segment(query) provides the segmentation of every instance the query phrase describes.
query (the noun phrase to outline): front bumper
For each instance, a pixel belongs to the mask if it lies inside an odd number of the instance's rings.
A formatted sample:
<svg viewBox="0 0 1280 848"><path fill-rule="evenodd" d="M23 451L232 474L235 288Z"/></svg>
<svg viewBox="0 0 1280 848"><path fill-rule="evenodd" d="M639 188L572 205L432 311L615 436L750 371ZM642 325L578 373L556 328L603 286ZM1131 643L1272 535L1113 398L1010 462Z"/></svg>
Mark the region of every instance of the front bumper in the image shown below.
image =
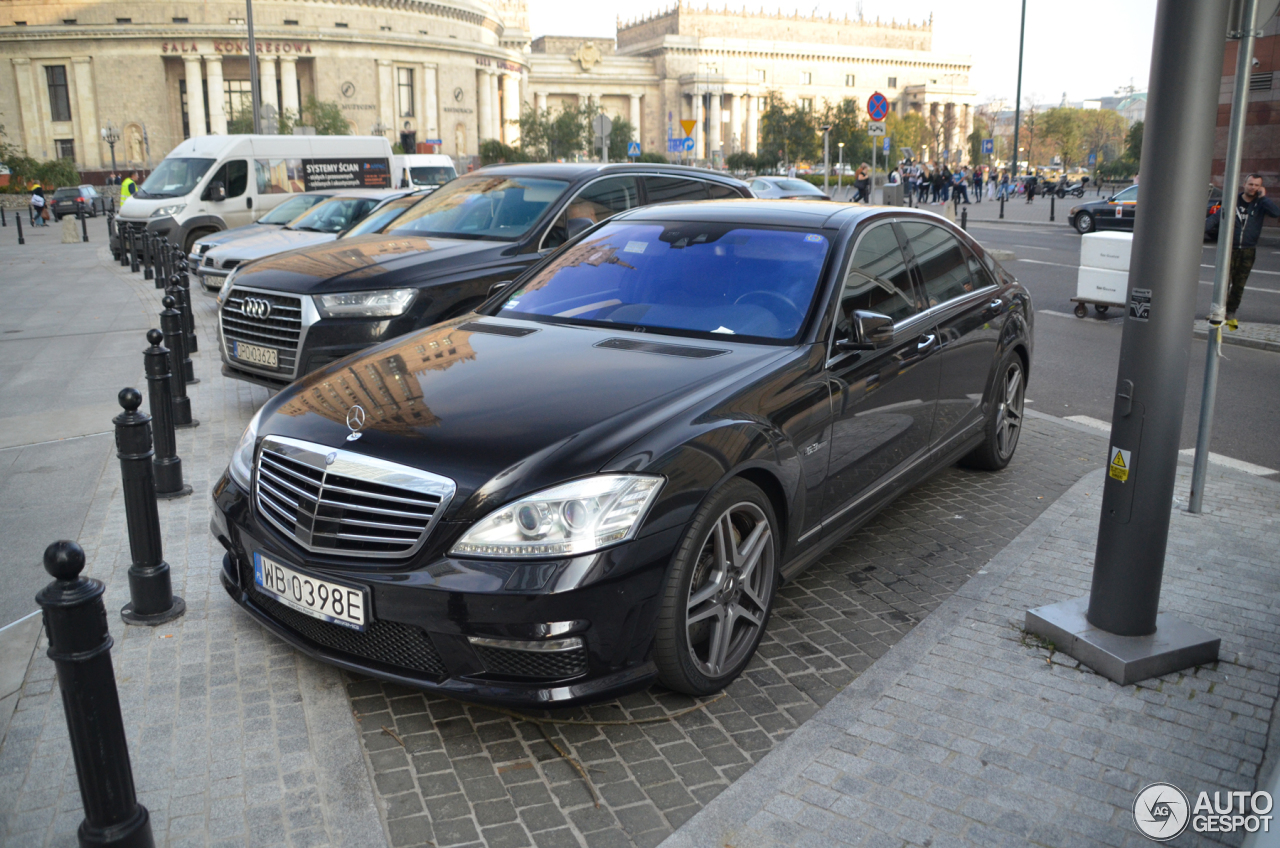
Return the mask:
<svg viewBox="0 0 1280 848"><path fill-rule="evenodd" d="M589 556L557 561L513 562L451 559L446 552L463 528L441 521L419 554L406 561L344 561L307 554L257 518L247 493L225 474L215 488L211 531L227 551L220 578L230 597L275 635L314 658L359 673L467 700L525 708L567 706L616 696L649 685L657 676L650 655L661 589L679 531L662 532ZM363 634L312 618L275 601L253 584L253 554L258 553L308 575L369 589L369 624ZM573 636L582 638L581 657L565 657L558 665L524 664L507 648L496 653L473 644L468 637L528 641Z"/></svg>

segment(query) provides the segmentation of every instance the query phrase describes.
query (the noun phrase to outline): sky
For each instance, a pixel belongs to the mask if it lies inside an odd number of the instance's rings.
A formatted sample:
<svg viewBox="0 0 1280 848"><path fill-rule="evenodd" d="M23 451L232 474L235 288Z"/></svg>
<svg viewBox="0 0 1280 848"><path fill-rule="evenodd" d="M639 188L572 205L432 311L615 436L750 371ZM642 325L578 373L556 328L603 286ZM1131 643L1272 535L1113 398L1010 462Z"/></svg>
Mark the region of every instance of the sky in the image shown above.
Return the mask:
<svg viewBox="0 0 1280 848"><path fill-rule="evenodd" d="M1065 90L1068 100L1075 101L1112 95L1118 87L1133 84L1139 92L1146 90L1157 0L1027 0L1026 43L1022 91L1024 103L1034 95L1036 103L1059 103ZM933 13L935 52L969 54L973 63L971 81L979 94L979 102L1000 98L1012 105L1016 91L1020 0L826 0L779 4L776 0L763 8L836 15L855 14L860 5L865 18L924 20ZM532 35L573 35L613 37L617 18L632 19L672 6L672 0L592 0L528 0ZM741 0L729 3L730 8L742 8ZM746 7L759 10L761 3L757 0ZM723 7L726 0L717 0L713 5Z"/></svg>

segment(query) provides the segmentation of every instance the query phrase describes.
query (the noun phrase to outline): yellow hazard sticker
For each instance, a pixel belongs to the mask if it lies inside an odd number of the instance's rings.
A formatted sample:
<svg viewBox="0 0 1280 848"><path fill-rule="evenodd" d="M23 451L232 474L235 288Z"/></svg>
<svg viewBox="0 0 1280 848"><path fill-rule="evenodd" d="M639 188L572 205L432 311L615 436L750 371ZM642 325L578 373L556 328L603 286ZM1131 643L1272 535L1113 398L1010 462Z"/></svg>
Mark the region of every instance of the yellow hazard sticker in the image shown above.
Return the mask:
<svg viewBox="0 0 1280 848"><path fill-rule="evenodd" d="M1131 452L1127 450L1117 448L1113 448L1111 452L1111 459L1109 465L1109 476L1122 482L1127 481L1131 467Z"/></svg>

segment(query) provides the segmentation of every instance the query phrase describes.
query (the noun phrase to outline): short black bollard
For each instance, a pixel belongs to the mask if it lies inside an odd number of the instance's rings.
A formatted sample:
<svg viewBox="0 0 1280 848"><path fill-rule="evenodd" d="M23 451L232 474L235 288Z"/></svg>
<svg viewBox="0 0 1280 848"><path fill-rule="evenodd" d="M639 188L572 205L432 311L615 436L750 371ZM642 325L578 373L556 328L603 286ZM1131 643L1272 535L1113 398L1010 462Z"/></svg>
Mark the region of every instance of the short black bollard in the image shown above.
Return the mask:
<svg viewBox="0 0 1280 848"><path fill-rule="evenodd" d="M159 263L159 269L168 286L173 273L172 266L172 256L167 236L160 238Z"/></svg>
<svg viewBox="0 0 1280 848"><path fill-rule="evenodd" d="M49 644L47 655L54 661L85 815L78 829L79 845L107 848L153 848L154 842L148 811L137 799L110 651L114 641L109 634L103 598L104 586L100 581L80 577L86 561L83 550L74 541L58 541L45 548L44 567L55 580L39 592L35 599L42 609L44 625Z"/></svg>
<svg viewBox="0 0 1280 848"><path fill-rule="evenodd" d="M83 215L83 210L78 208L77 212L82 226L82 242L88 243L89 239L87 231L87 216Z"/></svg>
<svg viewBox="0 0 1280 848"><path fill-rule="evenodd" d="M135 389L125 387L117 397L124 411L113 419L117 452L120 463L128 532L132 559L128 575L131 601L120 612L125 623L152 626L173 620L185 613L185 602L172 593L170 567L163 559L153 464L151 417L139 411L143 396Z"/></svg>
<svg viewBox="0 0 1280 848"><path fill-rule="evenodd" d="M166 295L161 302L165 308L160 314L162 332L170 352L170 363L173 417L174 426L178 428L188 428L198 426L199 422L192 418L190 399L187 395L183 363L186 358L185 345L182 328L181 314L175 307L176 303L173 297Z"/></svg>
<svg viewBox="0 0 1280 848"><path fill-rule="evenodd" d="M142 234L144 279L149 280L154 279L153 258L153 252L152 247L153 239L151 233L144 231Z"/></svg>
<svg viewBox="0 0 1280 848"><path fill-rule="evenodd" d="M999 219L1004 219L1005 195L1004 197L1003 193L1000 199L1000 204Z"/></svg>
<svg viewBox="0 0 1280 848"><path fill-rule="evenodd" d="M5 212L5 208L2 206L0 206L0 227L7 227L7 218Z"/></svg>
<svg viewBox="0 0 1280 848"><path fill-rule="evenodd" d="M1056 194L1051 192L1050 195L1050 212L1049 221L1054 223L1055 219L1055 206Z"/></svg>
<svg viewBox="0 0 1280 848"><path fill-rule="evenodd" d="M131 225L128 228L129 244L130 266L131 272L136 273L140 270L139 253L139 240L140 234L136 228Z"/></svg>
<svg viewBox="0 0 1280 848"><path fill-rule="evenodd" d="M193 307L193 301L190 288L190 277L185 268L174 276L182 295L180 303L184 318L184 337L187 344L187 351L189 355L198 352L198 342L195 331Z"/></svg>
<svg viewBox="0 0 1280 848"><path fill-rule="evenodd" d="M23 233L20 214L15 215L15 223L17 228L18 240L18 245L24 245L25 241Z"/></svg>
<svg viewBox="0 0 1280 848"><path fill-rule="evenodd" d="M163 334L158 328L147 332L147 340L151 346L144 351L144 363L148 384L149 406L153 424L155 455L153 462L156 494L158 498L171 499L188 496L193 492L191 485L184 485L181 460L176 453L176 439L174 430L170 365L170 351L162 346Z"/></svg>
<svg viewBox="0 0 1280 848"><path fill-rule="evenodd" d="M968 211L967 209L963 209L961 215L961 222L960 220L961 229L967 231Z"/></svg>
<svg viewBox="0 0 1280 848"><path fill-rule="evenodd" d="M176 274L170 279L170 284L166 291L166 295L174 300L176 308L180 316L180 323L183 333L183 354L182 375L185 384L190 385L200 382L194 375L193 363L190 357L190 337L187 330L189 306L186 302L186 294L179 284L180 278Z"/></svg>

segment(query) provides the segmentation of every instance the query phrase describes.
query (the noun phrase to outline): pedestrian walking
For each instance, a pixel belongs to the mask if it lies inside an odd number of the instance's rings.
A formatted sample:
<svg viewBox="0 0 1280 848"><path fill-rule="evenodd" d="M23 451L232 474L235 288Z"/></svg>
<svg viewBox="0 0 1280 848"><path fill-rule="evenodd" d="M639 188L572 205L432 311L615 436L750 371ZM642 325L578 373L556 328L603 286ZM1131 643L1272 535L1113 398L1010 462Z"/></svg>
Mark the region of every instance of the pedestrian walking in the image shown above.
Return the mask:
<svg viewBox="0 0 1280 848"><path fill-rule="evenodd" d="M870 165L864 162L858 168L855 174L855 191L854 202L871 202L870 193Z"/></svg>
<svg viewBox="0 0 1280 848"><path fill-rule="evenodd" d="M965 178L965 174L963 169L954 172L952 179L952 190L957 203L962 202L964 206L970 204Z"/></svg>
<svg viewBox="0 0 1280 848"><path fill-rule="evenodd" d="M1280 208L1275 201L1267 198L1260 174L1252 173L1246 176L1243 189L1235 198L1235 224L1230 271L1230 285L1226 307L1226 323L1231 332L1238 329L1236 314L1241 302L1246 285L1256 257L1256 246L1266 217L1280 218ZM1217 238L1224 205L1206 220L1205 232L1213 238Z"/></svg>
<svg viewBox="0 0 1280 848"><path fill-rule="evenodd" d="M43 188L38 182L33 188L30 200L31 216L31 223L33 227L38 226L48 226L48 222L50 215Z"/></svg>
<svg viewBox="0 0 1280 848"><path fill-rule="evenodd" d="M932 182L932 170L922 165L918 181L917 202L922 204L927 202Z"/></svg>
<svg viewBox="0 0 1280 848"><path fill-rule="evenodd" d="M1038 179L1036 173L1028 173L1024 181L1026 192L1026 203L1031 204L1036 194Z"/></svg>
<svg viewBox="0 0 1280 848"><path fill-rule="evenodd" d="M975 198L975 202L982 203L983 175L981 166L974 168L973 175L973 182Z"/></svg>

